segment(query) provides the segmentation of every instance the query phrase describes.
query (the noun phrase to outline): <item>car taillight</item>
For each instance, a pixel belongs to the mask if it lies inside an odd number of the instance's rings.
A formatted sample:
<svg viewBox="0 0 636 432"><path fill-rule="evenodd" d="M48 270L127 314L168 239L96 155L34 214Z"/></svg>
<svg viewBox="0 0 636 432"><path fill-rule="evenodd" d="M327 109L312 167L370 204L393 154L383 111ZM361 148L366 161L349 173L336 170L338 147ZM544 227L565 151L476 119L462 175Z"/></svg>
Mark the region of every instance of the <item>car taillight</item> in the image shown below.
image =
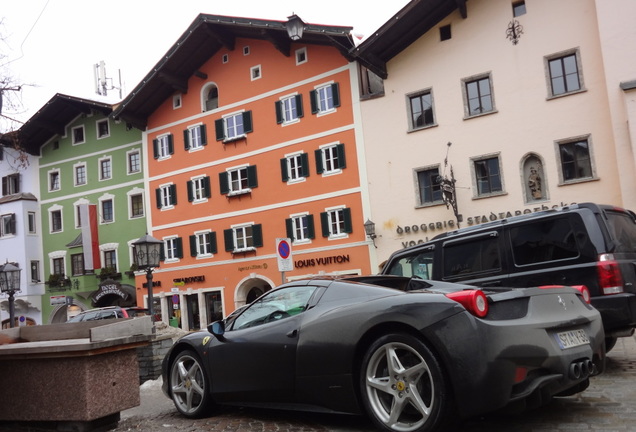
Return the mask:
<svg viewBox="0 0 636 432"><path fill-rule="evenodd" d="M488 312L488 301L486 295L480 290L465 290L446 294L447 297L459 303L468 311L472 314L480 318L482 318L486 316Z"/></svg>
<svg viewBox="0 0 636 432"><path fill-rule="evenodd" d="M623 283L618 262L614 258L613 254L603 254L599 256L599 260L597 263L597 271L599 280L599 284L602 290L603 294L608 295L622 293L623 291Z"/></svg>
<svg viewBox="0 0 636 432"><path fill-rule="evenodd" d="M591 304L591 297L589 289L584 285L572 285L571 287L575 289L581 293L584 301L588 304ZM557 288L561 288L566 287L563 285L543 285L538 288L545 289Z"/></svg>

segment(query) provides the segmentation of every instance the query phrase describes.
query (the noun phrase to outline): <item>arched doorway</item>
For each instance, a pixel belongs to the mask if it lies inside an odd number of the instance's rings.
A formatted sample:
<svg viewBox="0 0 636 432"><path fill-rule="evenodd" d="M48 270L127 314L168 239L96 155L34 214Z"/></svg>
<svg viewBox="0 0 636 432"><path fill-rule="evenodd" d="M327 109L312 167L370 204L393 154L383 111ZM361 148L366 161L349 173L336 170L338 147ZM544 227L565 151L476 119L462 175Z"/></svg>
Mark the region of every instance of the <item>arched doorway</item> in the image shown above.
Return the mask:
<svg viewBox="0 0 636 432"><path fill-rule="evenodd" d="M271 280L261 275L251 274L250 276L242 280L237 286L234 297L234 307L235 309L243 305L251 303L253 301L261 295L272 289L275 285Z"/></svg>

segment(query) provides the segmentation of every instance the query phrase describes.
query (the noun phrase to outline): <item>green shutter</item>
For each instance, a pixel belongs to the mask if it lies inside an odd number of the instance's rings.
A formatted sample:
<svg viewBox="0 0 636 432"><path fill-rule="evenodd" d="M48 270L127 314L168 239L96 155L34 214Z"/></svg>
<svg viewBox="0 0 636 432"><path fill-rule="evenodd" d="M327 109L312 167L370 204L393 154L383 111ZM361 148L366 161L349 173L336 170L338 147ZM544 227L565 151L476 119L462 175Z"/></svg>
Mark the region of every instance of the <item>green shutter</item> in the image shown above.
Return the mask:
<svg viewBox="0 0 636 432"><path fill-rule="evenodd" d="M308 214L310 215L307 215L307 219L308 225L307 223L308 231L308 236L311 240L315 238L315 230L314 217L312 214Z"/></svg>
<svg viewBox="0 0 636 432"><path fill-rule="evenodd" d="M210 198L212 196L211 195L210 177L206 176L203 180L204 192L204 194L206 198Z"/></svg>
<svg viewBox="0 0 636 432"><path fill-rule="evenodd" d="M256 224L252 226L253 247L261 247L263 246L262 225L260 224Z"/></svg>
<svg viewBox="0 0 636 432"><path fill-rule="evenodd" d="M303 95L299 94L295 96L296 100L297 114L298 118L300 118L304 116L304 112L302 102L302 96Z"/></svg>
<svg viewBox="0 0 636 432"><path fill-rule="evenodd" d="M207 145L207 135L206 126L207 125L204 124L200 125L201 139L202 145Z"/></svg>
<svg viewBox="0 0 636 432"><path fill-rule="evenodd" d="M183 251L182 238L179 237L175 239L176 249L176 257L179 258L183 258Z"/></svg>
<svg viewBox="0 0 636 432"><path fill-rule="evenodd" d="M153 153L154 159L158 159L159 157L158 139L153 139L152 144L153 142Z"/></svg>
<svg viewBox="0 0 636 432"><path fill-rule="evenodd" d="M248 133L253 132L252 113L251 111L247 111L243 113L243 119L244 133Z"/></svg>
<svg viewBox="0 0 636 432"><path fill-rule="evenodd" d="M310 100L311 110L312 114L315 114L319 112L319 110L317 100L317 94L316 90L311 90L310 93Z"/></svg>
<svg viewBox="0 0 636 432"><path fill-rule="evenodd" d="M189 236L190 250L190 255L191 257L195 257L199 254L198 253L196 242L196 235L191 235Z"/></svg>
<svg viewBox="0 0 636 432"><path fill-rule="evenodd" d="M233 251L235 248L233 241L234 239L233 229L226 229L225 231L224 229L224 234L225 250L229 252Z"/></svg>
<svg viewBox="0 0 636 432"><path fill-rule="evenodd" d="M256 188L258 185L257 176L256 165L252 165L247 167L247 175L248 187L251 188Z"/></svg>
<svg viewBox="0 0 636 432"><path fill-rule="evenodd" d="M229 176L227 172L221 172L220 174L219 172L220 193L223 194L228 194L229 192Z"/></svg>
<svg viewBox="0 0 636 432"><path fill-rule="evenodd" d="M209 232L210 244L210 250L212 254L216 254L218 251L217 245L217 241L216 232L211 232L210 234Z"/></svg>
<svg viewBox="0 0 636 432"><path fill-rule="evenodd" d="M332 95L333 99L334 107L338 107L341 105L340 104L339 84L335 83L331 85L332 91Z"/></svg>
<svg viewBox="0 0 636 432"><path fill-rule="evenodd" d="M216 140L219 141L223 141L225 138L225 127L224 120L222 119L217 119L219 120L215 120L215 126Z"/></svg>
<svg viewBox="0 0 636 432"><path fill-rule="evenodd" d="M319 150L315 150L316 170L318 174L322 174L324 171L323 158L321 149L317 149Z"/></svg>
<svg viewBox="0 0 636 432"><path fill-rule="evenodd" d="M342 169L346 168L346 164L345 151L344 144L339 144L336 146L336 150L338 159L338 167L336 168Z"/></svg>
<svg viewBox="0 0 636 432"><path fill-rule="evenodd" d="M301 155L301 163L302 173L303 177L307 177L310 175L309 162L309 156L306 152Z"/></svg>
<svg viewBox="0 0 636 432"><path fill-rule="evenodd" d="M172 205L176 205L177 203L177 191L176 186L177 185L173 184L168 187L170 187L171 195L171 203Z"/></svg>
<svg viewBox="0 0 636 432"><path fill-rule="evenodd" d="M289 219L285 219L286 234L287 238L290 238L293 242L295 239L293 227L293 222L292 218L287 218Z"/></svg>
<svg viewBox="0 0 636 432"><path fill-rule="evenodd" d="M162 207L162 193L161 188L157 188L156 191L156 207L159 209L163 208Z"/></svg>
<svg viewBox="0 0 636 432"><path fill-rule="evenodd" d="M166 257L165 256L165 243L162 242L160 246L160 261L165 261Z"/></svg>
<svg viewBox="0 0 636 432"><path fill-rule="evenodd" d="M275 101L275 109L276 119L276 123L279 124L283 123L282 103L281 101Z"/></svg>
<svg viewBox="0 0 636 432"><path fill-rule="evenodd" d="M351 209L349 208L344 208L343 210L344 224L344 231L347 233L352 233L352 226Z"/></svg>
<svg viewBox="0 0 636 432"><path fill-rule="evenodd" d="M323 237L329 237L330 233L330 229L329 222L328 213L323 211L320 215L321 222L322 234Z"/></svg>
<svg viewBox="0 0 636 432"><path fill-rule="evenodd" d="M281 171L282 182L287 182L289 179L289 175L287 167L287 158L283 158L281 160L280 158Z"/></svg>
<svg viewBox="0 0 636 432"><path fill-rule="evenodd" d="M169 154L174 154L174 148L173 135L171 134L167 136L168 142Z"/></svg>
<svg viewBox="0 0 636 432"><path fill-rule="evenodd" d="M185 129L183 132L184 140L184 148L187 152L190 148L190 136L189 129Z"/></svg>
<svg viewBox="0 0 636 432"><path fill-rule="evenodd" d="M187 183L188 203L194 201L194 195L192 190L193 188L193 181L189 180L188 179Z"/></svg>

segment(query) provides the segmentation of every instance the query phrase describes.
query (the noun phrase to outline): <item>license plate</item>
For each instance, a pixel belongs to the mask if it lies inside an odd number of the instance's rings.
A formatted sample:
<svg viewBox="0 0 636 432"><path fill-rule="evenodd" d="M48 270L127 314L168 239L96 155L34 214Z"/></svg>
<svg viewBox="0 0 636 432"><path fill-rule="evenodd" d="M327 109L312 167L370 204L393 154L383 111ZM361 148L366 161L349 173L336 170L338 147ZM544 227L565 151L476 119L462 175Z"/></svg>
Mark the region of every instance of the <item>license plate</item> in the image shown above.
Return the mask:
<svg viewBox="0 0 636 432"><path fill-rule="evenodd" d="M560 332L555 334L555 338L561 349L567 349L591 343L587 335L584 330L578 329L564 332Z"/></svg>

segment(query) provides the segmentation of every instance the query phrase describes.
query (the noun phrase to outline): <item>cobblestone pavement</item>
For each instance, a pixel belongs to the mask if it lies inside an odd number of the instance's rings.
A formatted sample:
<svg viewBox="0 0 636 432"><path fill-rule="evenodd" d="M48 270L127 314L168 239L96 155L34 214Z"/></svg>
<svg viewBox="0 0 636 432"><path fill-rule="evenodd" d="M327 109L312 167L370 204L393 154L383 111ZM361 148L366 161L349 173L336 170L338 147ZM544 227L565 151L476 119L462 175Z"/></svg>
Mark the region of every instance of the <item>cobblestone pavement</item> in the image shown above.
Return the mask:
<svg viewBox="0 0 636 432"><path fill-rule="evenodd" d="M636 431L636 338L621 338L614 349L609 353L606 372L592 379L590 387L585 391L575 396L555 399L552 403L539 409L519 415L492 415L465 421L457 430L463 432L571 432L575 431L608 432ZM333 415L247 408L230 408L213 417L196 420L189 420L179 416L169 400L158 394L160 390L158 384L154 389L142 390L142 406L124 412L115 432L198 431L251 432L304 432L325 431L352 432L373 431L374 429L367 419L355 416Z"/></svg>

